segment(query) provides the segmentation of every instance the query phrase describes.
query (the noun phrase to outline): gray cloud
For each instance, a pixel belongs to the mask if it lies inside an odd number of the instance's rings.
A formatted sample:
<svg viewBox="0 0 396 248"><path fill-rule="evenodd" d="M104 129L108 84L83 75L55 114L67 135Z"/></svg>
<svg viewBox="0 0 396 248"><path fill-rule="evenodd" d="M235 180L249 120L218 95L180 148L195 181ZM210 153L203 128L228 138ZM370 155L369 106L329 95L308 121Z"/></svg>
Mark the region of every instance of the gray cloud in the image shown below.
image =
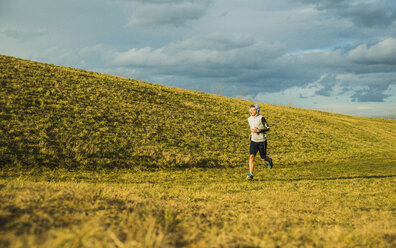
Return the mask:
<svg viewBox="0 0 396 248"><path fill-rule="evenodd" d="M301 2L314 4L319 10L324 11L332 16L344 18L349 20L358 26L363 27L383 27L390 26L396 19L396 5L394 1L390 0L360 1L362 0L300 0Z"/></svg>
<svg viewBox="0 0 396 248"><path fill-rule="evenodd" d="M314 83L316 89L313 94L327 97L340 95L348 88L352 95L356 93L353 99L364 99L357 97L365 92L362 88L368 87L372 90L377 87L375 82L379 83L377 89L382 90L382 84L395 77L393 73L396 68L391 62L394 39L386 39L370 46L363 44L358 45L347 50L340 49L332 50L317 50L305 51L293 54L286 53L286 48L279 44L269 44L255 39L238 36L232 36L213 35L206 37L201 37L172 43L156 49L149 47L138 49L134 48L124 52L116 52L108 58L114 58L113 67L133 68L140 71L141 75L157 75L157 78L149 78L155 80L161 78L167 78L176 81L183 81L184 88L189 81L193 85L197 85L197 79L212 82L223 82L229 87L236 87L243 84L248 95L259 91L270 92L278 92L294 87L306 87ZM387 98L387 94L377 94L377 100ZM341 84L344 90L336 87ZM338 75L357 75L347 77ZM384 51L380 53L375 50ZM357 76L363 72L362 76Z"/></svg>
<svg viewBox="0 0 396 248"><path fill-rule="evenodd" d="M396 65L396 38L389 38L369 47L365 44L360 45L348 53L347 58L354 63L363 64L381 64Z"/></svg>
<svg viewBox="0 0 396 248"><path fill-rule="evenodd" d="M396 73L367 73L365 74L345 74L337 76L337 81L343 92L345 94L354 102L384 102L388 98L395 95L395 92L392 92L392 86L396 86Z"/></svg>
<svg viewBox="0 0 396 248"><path fill-rule="evenodd" d="M381 84L369 85L368 88L364 88L366 89L357 90L351 97L352 101L355 102L384 102L384 99L391 96L390 94L385 94L384 92L389 89L390 83L379 83Z"/></svg>
<svg viewBox="0 0 396 248"><path fill-rule="evenodd" d="M319 85L319 89L315 91L316 96L317 95L324 96L331 96L334 92L334 88L337 82L336 80L336 76L334 75L323 75L317 83Z"/></svg>
<svg viewBox="0 0 396 248"><path fill-rule="evenodd" d="M188 21L200 19L205 14L212 1L208 0L198 1L194 0L162 1L152 1L129 1L129 9L131 13L127 26L135 27L162 26L185 26Z"/></svg>
<svg viewBox="0 0 396 248"><path fill-rule="evenodd" d="M268 66L270 60L282 55L284 48L275 44L268 44L253 40L255 39L235 36L233 37L227 37L216 35L197 38L171 43L161 48L155 49L149 47L138 49L130 49L129 51L117 53L115 57L115 64L121 66L137 67L154 71L158 74L169 75L176 75L206 78L211 77L224 79L237 77L245 71L252 71L264 69Z"/></svg>
<svg viewBox="0 0 396 248"><path fill-rule="evenodd" d="M47 36L48 36L49 32L48 30L42 29L33 30L29 29L19 28L21 29L5 29L1 30L0 28L0 34L9 38L14 39L20 41L24 41L27 39L36 39L40 37Z"/></svg>

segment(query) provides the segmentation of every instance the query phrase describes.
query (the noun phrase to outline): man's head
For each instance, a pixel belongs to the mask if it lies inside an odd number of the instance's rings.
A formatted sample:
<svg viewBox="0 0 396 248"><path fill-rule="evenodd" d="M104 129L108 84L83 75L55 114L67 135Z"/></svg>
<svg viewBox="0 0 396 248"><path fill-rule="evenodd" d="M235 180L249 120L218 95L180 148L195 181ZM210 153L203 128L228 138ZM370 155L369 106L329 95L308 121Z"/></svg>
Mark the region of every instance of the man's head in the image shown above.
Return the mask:
<svg viewBox="0 0 396 248"><path fill-rule="evenodd" d="M260 108L258 104L253 104L252 106L251 104L249 111L250 109L250 114L253 116L259 115L260 111Z"/></svg>

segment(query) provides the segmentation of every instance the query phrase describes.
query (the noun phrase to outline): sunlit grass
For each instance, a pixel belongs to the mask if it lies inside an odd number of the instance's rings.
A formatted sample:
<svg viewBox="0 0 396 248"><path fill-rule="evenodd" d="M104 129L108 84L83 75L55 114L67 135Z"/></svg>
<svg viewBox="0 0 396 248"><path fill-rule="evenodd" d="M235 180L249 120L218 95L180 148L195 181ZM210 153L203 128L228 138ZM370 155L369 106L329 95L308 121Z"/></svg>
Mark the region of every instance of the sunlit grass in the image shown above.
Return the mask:
<svg viewBox="0 0 396 248"><path fill-rule="evenodd" d="M0 55L0 148L1 166L24 167L42 166L52 168L109 168L152 167L156 168L217 167L232 167L244 165L246 161L249 131L247 120L249 116L248 107L251 102L214 95L146 83L130 79L17 59ZM269 153L278 164L287 165L302 163L326 162L343 159L355 159L394 158L394 149L396 141L396 120L356 117L310 110L264 104L260 104L263 113L272 128L268 135L269 145Z"/></svg>
<svg viewBox="0 0 396 248"><path fill-rule="evenodd" d="M360 164L351 162L336 164L317 164L313 165L280 167L270 170L262 166L258 168L255 182L244 180L247 168L166 170L145 171L131 170L116 170L96 172L88 171L46 170L2 171L0 185L2 232L0 242L11 247L61 247L65 246L88 247L162 247L166 246L213 247L286 247L305 246L328 247L349 247L354 246L390 247L396 245L395 217L396 191L395 180L396 174L395 161L389 161Z"/></svg>
<svg viewBox="0 0 396 248"><path fill-rule="evenodd" d="M268 152L275 162L275 168L270 170L256 158L255 181L246 181L248 154L248 107L251 102L141 82L136 80L33 62L0 55L0 247L285 247L396 247L395 215L396 195L395 181L396 173L396 120L357 117L289 107L261 104L262 112L271 126Z"/></svg>

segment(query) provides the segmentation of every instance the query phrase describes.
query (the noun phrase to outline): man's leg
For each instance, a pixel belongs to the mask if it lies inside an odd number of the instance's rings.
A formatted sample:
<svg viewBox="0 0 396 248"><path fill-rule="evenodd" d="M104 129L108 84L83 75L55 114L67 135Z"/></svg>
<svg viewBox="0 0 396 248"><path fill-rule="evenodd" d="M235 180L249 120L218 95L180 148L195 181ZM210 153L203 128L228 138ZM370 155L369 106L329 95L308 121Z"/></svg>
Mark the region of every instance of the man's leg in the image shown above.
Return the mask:
<svg viewBox="0 0 396 248"><path fill-rule="evenodd" d="M249 172L250 172L247 177L247 178L251 180L253 179L254 163L254 159L257 152L257 143L252 141L251 140L249 149L250 154L249 159Z"/></svg>
<svg viewBox="0 0 396 248"><path fill-rule="evenodd" d="M273 167L273 165L272 158L268 157L267 154L267 141L264 142L260 145L260 149L259 149L261 157L264 163L267 162L268 162L268 166L271 170Z"/></svg>
<svg viewBox="0 0 396 248"><path fill-rule="evenodd" d="M271 170L273 167L273 163L272 158L271 158L267 156L263 159L262 159L265 164L267 161L268 164L268 166Z"/></svg>
<svg viewBox="0 0 396 248"><path fill-rule="evenodd" d="M251 154L250 153L249 162L249 170L251 175L253 175L254 165L254 161L255 155Z"/></svg>

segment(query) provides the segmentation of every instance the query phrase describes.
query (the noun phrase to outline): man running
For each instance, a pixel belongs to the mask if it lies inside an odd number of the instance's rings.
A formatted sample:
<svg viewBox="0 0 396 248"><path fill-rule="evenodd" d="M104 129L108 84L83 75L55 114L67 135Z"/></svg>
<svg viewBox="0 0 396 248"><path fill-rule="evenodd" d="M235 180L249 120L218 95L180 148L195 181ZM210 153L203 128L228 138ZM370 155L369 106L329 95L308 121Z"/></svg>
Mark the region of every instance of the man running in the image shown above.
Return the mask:
<svg viewBox="0 0 396 248"><path fill-rule="evenodd" d="M250 172L247 176L247 179L253 180L254 158L259 150L260 155L263 160L268 162L268 166L271 170L273 168L273 164L272 159L267 156L267 144L266 133L270 128L264 117L260 113L260 107L256 104L251 105L249 110L251 115L248 119L249 125L250 125L251 133L249 137L250 143L249 171Z"/></svg>

